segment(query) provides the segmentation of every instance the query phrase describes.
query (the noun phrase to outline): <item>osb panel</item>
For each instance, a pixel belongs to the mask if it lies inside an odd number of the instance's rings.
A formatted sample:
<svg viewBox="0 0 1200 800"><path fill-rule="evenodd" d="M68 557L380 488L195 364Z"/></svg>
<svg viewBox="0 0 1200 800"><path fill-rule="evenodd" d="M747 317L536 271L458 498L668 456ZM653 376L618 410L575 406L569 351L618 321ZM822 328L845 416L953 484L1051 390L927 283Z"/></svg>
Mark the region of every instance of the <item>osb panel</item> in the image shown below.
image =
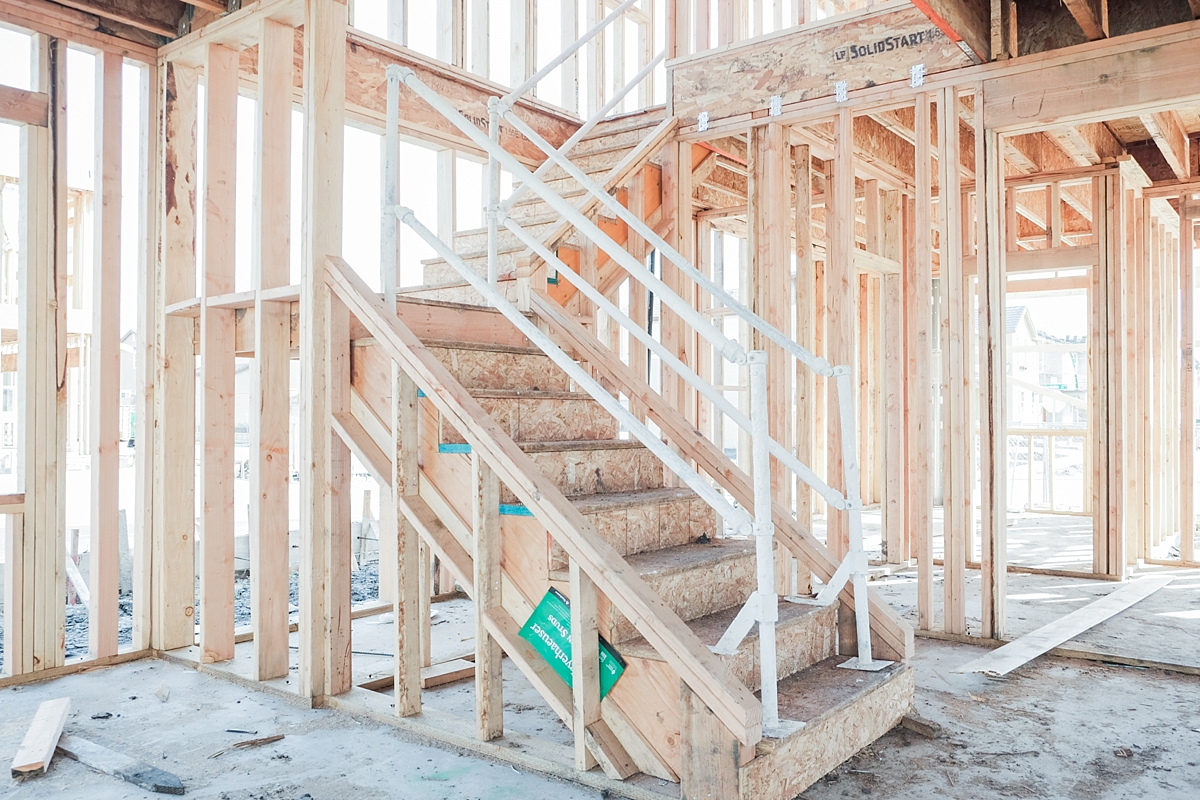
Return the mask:
<svg viewBox="0 0 1200 800"><path fill-rule="evenodd" d="M834 83L845 80L849 90L909 79L911 66L922 63L929 74L967 66L970 62L963 52L914 7L855 19L823 28L773 37L738 48L685 62L674 68L672 88L675 112L683 125L693 125L699 112L708 110L714 119L767 109L772 95L781 95L784 105L834 93Z"/></svg>

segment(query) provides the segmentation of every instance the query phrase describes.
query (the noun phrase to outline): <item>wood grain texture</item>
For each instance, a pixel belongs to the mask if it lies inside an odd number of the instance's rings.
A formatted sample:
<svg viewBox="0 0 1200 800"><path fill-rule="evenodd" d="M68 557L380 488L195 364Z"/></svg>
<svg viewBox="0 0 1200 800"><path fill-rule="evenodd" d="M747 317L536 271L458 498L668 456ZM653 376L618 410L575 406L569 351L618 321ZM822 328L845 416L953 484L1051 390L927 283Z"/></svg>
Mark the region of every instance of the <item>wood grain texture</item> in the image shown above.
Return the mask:
<svg viewBox="0 0 1200 800"><path fill-rule="evenodd" d="M781 34L733 49L718 51L681 62L672 70L672 92L674 111L684 125L693 125L699 112L708 110L714 119L765 110L772 95L782 96L784 105L833 94L835 82L846 81L850 90L908 79L911 65L924 63L927 75L969 65L969 58L915 7L890 12L858 17L800 34Z"/></svg>
<svg viewBox="0 0 1200 800"><path fill-rule="evenodd" d="M44 773L48 770L71 706L70 697L45 701L41 703L14 757L11 768L12 778L25 777L39 770Z"/></svg>

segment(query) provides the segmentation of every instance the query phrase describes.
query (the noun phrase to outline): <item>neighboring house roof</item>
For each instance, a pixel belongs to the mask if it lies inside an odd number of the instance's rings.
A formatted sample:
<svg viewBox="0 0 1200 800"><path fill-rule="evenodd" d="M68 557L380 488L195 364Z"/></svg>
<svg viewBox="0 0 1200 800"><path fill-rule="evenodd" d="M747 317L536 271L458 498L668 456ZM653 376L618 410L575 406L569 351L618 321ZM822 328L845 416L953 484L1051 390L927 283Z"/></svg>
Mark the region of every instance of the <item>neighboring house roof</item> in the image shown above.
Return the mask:
<svg viewBox="0 0 1200 800"><path fill-rule="evenodd" d="M1008 306L1006 309L1006 333L1015 333L1021 320L1028 312L1026 306Z"/></svg>

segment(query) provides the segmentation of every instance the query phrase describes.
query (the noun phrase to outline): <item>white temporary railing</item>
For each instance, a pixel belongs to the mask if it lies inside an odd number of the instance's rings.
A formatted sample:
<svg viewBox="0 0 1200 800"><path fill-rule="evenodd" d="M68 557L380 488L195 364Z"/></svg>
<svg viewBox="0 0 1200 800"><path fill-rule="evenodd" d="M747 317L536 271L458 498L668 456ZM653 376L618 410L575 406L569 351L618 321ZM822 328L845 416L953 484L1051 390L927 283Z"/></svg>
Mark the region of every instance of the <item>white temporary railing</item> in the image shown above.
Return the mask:
<svg viewBox="0 0 1200 800"><path fill-rule="evenodd" d="M775 582L770 459L772 455L824 498L832 508L848 512L849 552L817 598L818 603L830 604L852 578L855 598L859 656L843 666L874 671L889 663L872 659L866 581L867 560L862 541L861 507L851 372L809 352L728 294L567 158L568 152L663 60L661 53L557 150L512 112L512 104L636 1L627 0L578 42L504 98L489 101L490 126L487 136L417 77L411 69L388 67L388 161L385 165L384 215L393 219L386 222L384 269L395 273L395 218L410 226L475 289L619 421L736 530L756 536L758 587L713 651L733 653L756 622L759 626L764 732L780 733L798 725L779 720L776 683L775 626L779 610ZM731 503L533 324L498 291L498 235L500 224L509 229L535 253L681 377L753 438L754 519ZM832 488L768 433L766 352L746 353L740 343L725 336L695 308L679 296L583 213L544 182L543 175L556 164L647 242L740 318L809 368L837 382L846 493ZM488 273L486 281L404 207L397 206L387 187L395 187L395 159L400 81L409 87L488 154ZM530 190L598 246L733 363L750 366L750 418L567 265L540 240L509 215L514 203ZM499 145L498 132L502 117L548 154L549 158L532 173ZM504 203L499 198L499 173L502 165L520 184Z"/></svg>

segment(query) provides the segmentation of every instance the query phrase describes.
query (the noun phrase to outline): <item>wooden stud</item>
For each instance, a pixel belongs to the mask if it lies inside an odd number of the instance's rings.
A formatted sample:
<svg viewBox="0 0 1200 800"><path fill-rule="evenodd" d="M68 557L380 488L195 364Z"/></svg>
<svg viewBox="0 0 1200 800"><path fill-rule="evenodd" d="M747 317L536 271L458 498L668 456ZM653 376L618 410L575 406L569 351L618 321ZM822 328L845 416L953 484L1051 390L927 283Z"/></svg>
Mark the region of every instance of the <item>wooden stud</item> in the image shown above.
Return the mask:
<svg viewBox="0 0 1200 800"><path fill-rule="evenodd" d="M422 602L421 553L416 529L401 510L405 499L417 495L419 490L419 416L417 386L393 361L392 368L392 429L394 436L390 507L394 517L392 524L396 531L396 562L394 572L396 582L392 592L395 599L394 628L395 635L394 650L395 672L394 688L396 713L400 716L412 716L421 713L421 680L423 627L428 624L428 615Z"/></svg>
<svg viewBox="0 0 1200 800"><path fill-rule="evenodd" d="M816 315L815 286L816 280L812 246L812 178L811 157L808 145L792 147L795 193L794 220L793 224L796 267L795 294L795 337L800 345L815 353L815 319ZM797 361L795 379L795 436L797 457L803 463L814 469L813 427L816 375L807 366ZM797 478L796 491L797 520L802 527L811 530L814 492L806 483Z"/></svg>
<svg viewBox="0 0 1200 800"><path fill-rule="evenodd" d="M985 638L1003 638L1006 626L1005 610L1007 567L1006 531L1007 460L1005 337L1005 267L1006 215L1004 211L1004 163L1001 137L998 132L981 128L981 115L976 114L976 152L977 174L984 176L982 211L978 216L980 321L979 349L981 388L980 424L981 516L982 633ZM977 83L975 97L976 108L980 107L984 89Z"/></svg>
<svg viewBox="0 0 1200 800"><path fill-rule="evenodd" d="M334 627L335 609L330 607L329 590L334 576L331 556L337 541L349 531L335 531L331 477L338 464L331 437L329 385L334 378L330 357L335 347L348 344L327 341L331 326L331 297L325 281L325 258L341 252L345 96L346 6L336 0L307 0L304 30L305 143L304 238L301 262L300 317L306 321L300 332L301 374L301 470L300 483L301 533L299 685L301 696L318 698L332 693L335 683L350 676L331 674L334 652L349 654L349 630Z"/></svg>
<svg viewBox="0 0 1200 800"><path fill-rule="evenodd" d="M290 284L290 209L293 28L266 19L259 43L254 222L252 229L252 280L255 291L255 358L250 384L250 491L251 625L254 633L255 673L258 680L285 677L289 669L289 451L291 394L290 303L263 300L262 291Z"/></svg>
<svg viewBox="0 0 1200 800"><path fill-rule="evenodd" d="M905 395L905 321L902 294L902 275L886 275L882 277L881 298L883 356L884 422L882 426L884 459L882 539L884 560L889 563L900 563L906 560L905 539L907 504L905 485L906 466ZM894 189L884 192L882 210L883 222L881 255L903 263L902 243L901 194Z"/></svg>
<svg viewBox="0 0 1200 800"><path fill-rule="evenodd" d="M588 728L601 720L600 705L599 643L597 628L597 593L595 584L572 558L569 568L571 599L570 607L571 623L573 712L575 767L585 772L597 764L588 746Z"/></svg>
<svg viewBox="0 0 1200 800"><path fill-rule="evenodd" d="M968 381L964 360L965 340L965 300L962 260L961 194L958 165L959 135L957 91L952 87L942 90L938 103L940 263L944 328L949 334L942 344L943 380L943 436L947 458L943 466L944 628L947 633L965 634L965 579L968 535L967 527L971 518L971 489L973 465L969 458L967 419Z"/></svg>
<svg viewBox="0 0 1200 800"><path fill-rule="evenodd" d="M579 90L579 55L578 51L564 61L560 69L560 105L567 110L578 113L580 105ZM579 36L578 23L578 4L574 2L564 2L560 8L560 47L564 50L575 43ZM485 0L474 0L477 4L486 6Z"/></svg>
<svg viewBox="0 0 1200 800"><path fill-rule="evenodd" d="M933 625L933 588L932 469L929 456L932 446L933 403L932 390L932 229L933 225L930 117L930 95L923 92L917 95L915 106L916 157L915 162L915 206L912 261L905 273L905 294L911 304L908 315L906 352L909 378L907 412L909 460L910 464L909 493L911 500L909 520L915 542L918 565L918 627L923 630L931 630Z"/></svg>
<svg viewBox="0 0 1200 800"><path fill-rule="evenodd" d="M160 75L162 81L164 150L162 156L164 213L162 254L157 269L162 346L157 367L155 416L159 426L155 447L153 553L150 641L154 649L169 650L194 644L195 550L195 513L196 363L194 355L194 319L165 315L165 308L196 296L197 85L197 71L168 61Z"/></svg>
<svg viewBox="0 0 1200 800"><path fill-rule="evenodd" d="M457 189L456 170L457 154L453 149L443 149L438 151L436 156L437 174L436 196L437 200L437 236L449 246L454 246L454 234L457 227L457 206L456 199Z"/></svg>
<svg viewBox="0 0 1200 800"><path fill-rule="evenodd" d="M391 41L404 46L408 44L407 32L408 0L387 0L387 38Z"/></svg>
<svg viewBox="0 0 1200 800"><path fill-rule="evenodd" d="M218 45L210 45L206 64L205 237L201 323L201 479L202 503L200 551L200 640L202 662L224 661L234 657L234 488L233 449L235 405L234 359L236 314L233 309L207 308L207 297L235 291L235 191L238 70L238 51Z"/></svg>
<svg viewBox="0 0 1200 800"><path fill-rule="evenodd" d="M503 665L500 644L490 635L485 621L488 615L501 605L501 566L500 483L495 473L474 450L471 459L473 495L474 589L476 624L475 688L476 692L476 732L481 741L491 741L503 735Z"/></svg>
<svg viewBox="0 0 1200 800"><path fill-rule="evenodd" d="M791 269L788 244L789 180L786 160L788 155L784 126L773 123L750 129L748 185L750 272L751 286L746 290L754 311L769 324L786 332L791 322ZM751 338L751 349L767 351L768 357L769 430L771 437L788 447L791 439L792 358L757 330ZM788 505L791 488L783 465L772 458L771 479L773 496Z"/></svg>
<svg viewBox="0 0 1200 800"><path fill-rule="evenodd" d="M1180 214L1180 267L1179 272L1180 294L1180 355L1179 391L1180 405L1180 473L1179 477L1180 495L1180 559L1186 563L1195 561L1195 499L1194 476L1195 446L1195 417L1194 319L1195 267L1194 260L1195 234L1192 204L1186 201L1188 208Z"/></svg>
<svg viewBox="0 0 1200 800"><path fill-rule="evenodd" d="M682 720L680 734L680 780L681 800L715 800L738 797L738 771L740 756L739 742L725 727L717 717L685 683L681 683L680 690Z"/></svg>
<svg viewBox="0 0 1200 800"><path fill-rule="evenodd" d="M94 657L114 656L118 649L119 555L119 415L121 359L120 345L121 235L121 173L122 58L103 51L96 56L96 170L98 192L94 208L96 256L93 265L92 393L89 404L91 415L91 472L92 486L89 587L89 654Z"/></svg>

